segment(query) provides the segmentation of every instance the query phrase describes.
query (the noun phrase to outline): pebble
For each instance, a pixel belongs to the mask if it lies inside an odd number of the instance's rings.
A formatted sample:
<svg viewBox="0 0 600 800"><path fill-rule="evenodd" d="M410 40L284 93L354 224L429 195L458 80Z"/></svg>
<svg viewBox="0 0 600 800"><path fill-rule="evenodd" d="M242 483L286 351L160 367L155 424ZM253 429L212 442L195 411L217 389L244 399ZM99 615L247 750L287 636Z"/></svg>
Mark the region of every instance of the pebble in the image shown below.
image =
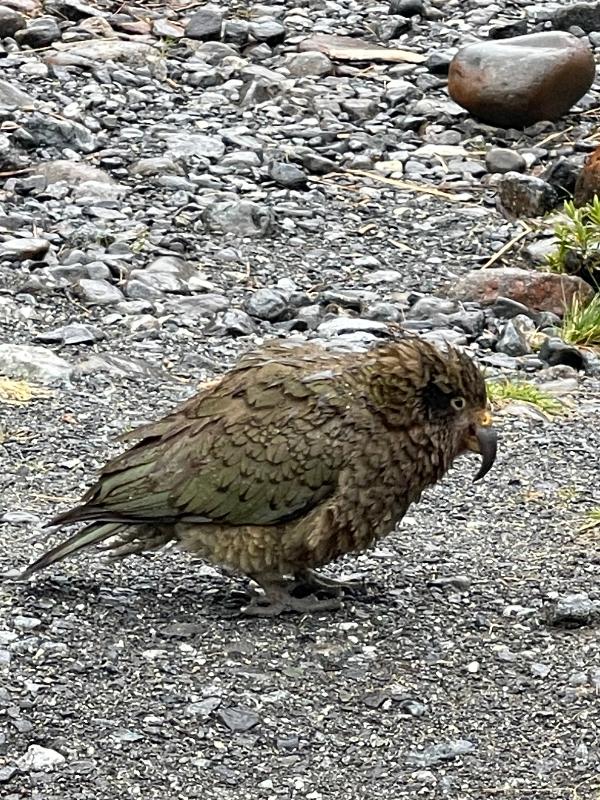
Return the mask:
<svg viewBox="0 0 600 800"><path fill-rule="evenodd" d="M527 166L525 158L519 153L508 148L491 147L487 152L485 158L486 167L489 173L493 173L524 172Z"/></svg>
<svg viewBox="0 0 600 800"><path fill-rule="evenodd" d="M17 765L22 772L47 772L63 765L66 761L65 757L60 753L52 749L33 744L29 746L26 752L21 758L17 759Z"/></svg>
<svg viewBox="0 0 600 800"><path fill-rule="evenodd" d="M536 329L536 324L529 316L523 315L517 315L506 324L499 340L496 345L496 350L507 355L515 357L526 355L532 352L529 339Z"/></svg>

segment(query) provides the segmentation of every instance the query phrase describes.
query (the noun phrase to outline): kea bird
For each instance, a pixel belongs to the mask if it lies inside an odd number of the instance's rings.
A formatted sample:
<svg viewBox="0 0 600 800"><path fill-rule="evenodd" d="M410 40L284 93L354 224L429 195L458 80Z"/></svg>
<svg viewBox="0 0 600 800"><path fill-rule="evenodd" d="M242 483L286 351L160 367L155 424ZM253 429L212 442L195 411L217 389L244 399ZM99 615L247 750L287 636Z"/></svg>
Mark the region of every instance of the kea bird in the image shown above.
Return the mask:
<svg viewBox="0 0 600 800"><path fill-rule="evenodd" d="M417 336L380 343L365 352L331 352L315 344L272 343L243 356L231 370L201 388L199 393L159 421L137 428L123 438L139 441L107 464L80 504L53 519L48 525L63 526L82 522L85 527L37 559L24 573L25 577L89 545L101 543L116 556L156 549L172 541L204 559L252 578L261 588L244 611L261 615L339 607L339 583L314 571L346 553L361 551L391 532L425 488L439 481L459 454L471 451L482 455L475 481L487 474L496 456L496 434L491 425L483 376L469 356L453 347L444 352Z"/></svg>

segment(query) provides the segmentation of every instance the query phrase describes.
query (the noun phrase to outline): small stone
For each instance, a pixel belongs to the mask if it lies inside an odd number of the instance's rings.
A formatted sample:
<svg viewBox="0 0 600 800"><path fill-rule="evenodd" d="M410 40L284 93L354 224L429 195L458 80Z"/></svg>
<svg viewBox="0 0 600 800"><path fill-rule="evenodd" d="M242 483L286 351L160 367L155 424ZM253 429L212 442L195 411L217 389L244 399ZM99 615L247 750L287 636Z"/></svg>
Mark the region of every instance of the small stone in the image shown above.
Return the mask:
<svg viewBox="0 0 600 800"><path fill-rule="evenodd" d="M61 30L55 18L50 16L41 16L30 21L26 28L16 31L14 37L19 44L35 48L41 48L49 45L61 38Z"/></svg>
<svg viewBox="0 0 600 800"><path fill-rule="evenodd" d="M516 268L492 268L481 270L474 270L459 278L450 288L448 293L450 297L463 301L477 302L483 305L491 305L501 297L506 297L521 303L529 309L540 311L548 311L562 316L574 297L579 297L582 302L590 300L594 293L591 286L578 277L554 273Z"/></svg>
<svg viewBox="0 0 600 800"><path fill-rule="evenodd" d="M189 716L198 716L207 717L220 706L222 701L220 697L207 697L201 701L188 704L185 709L185 713Z"/></svg>
<svg viewBox="0 0 600 800"><path fill-rule="evenodd" d="M333 70L333 65L331 60L323 53L306 51L290 55L287 60L286 66L292 76L297 77L302 77L313 76L320 77L331 74Z"/></svg>
<svg viewBox="0 0 600 800"><path fill-rule="evenodd" d="M256 330L256 326L250 315L239 309L232 309L224 314L221 321L226 333L232 336L245 336L250 335Z"/></svg>
<svg viewBox="0 0 600 800"><path fill-rule="evenodd" d="M411 319L429 319L437 315L442 314L446 315L451 314L459 310L459 304L455 301L430 295L419 298L413 305L407 313L407 317Z"/></svg>
<svg viewBox="0 0 600 800"><path fill-rule="evenodd" d="M305 173L299 168L292 164L280 161L274 161L269 166L269 177L278 184L287 188L298 189L306 188L307 177Z"/></svg>
<svg viewBox="0 0 600 800"><path fill-rule="evenodd" d="M505 326L501 337L496 346L496 351L515 357L526 355L532 352L529 342L529 337L533 334L536 329L535 323L529 316L519 315L509 321Z"/></svg>
<svg viewBox="0 0 600 800"><path fill-rule="evenodd" d="M185 29L185 36L194 39L204 41L218 40L220 38L223 19L223 12L218 8L207 5L202 8L191 15Z"/></svg>
<svg viewBox="0 0 600 800"><path fill-rule="evenodd" d="M518 217L530 217L541 216L553 208L558 202L558 196L556 190L548 183L541 178L521 174L517 172L508 172L499 179L498 186L498 196L503 207L512 214Z"/></svg>
<svg viewBox="0 0 600 800"><path fill-rule="evenodd" d="M103 306L118 303L124 300L124 296L120 289L104 280L100 279L81 279L75 290L84 303L91 305Z"/></svg>
<svg viewBox="0 0 600 800"><path fill-rule="evenodd" d="M450 742L438 744L433 744L425 748L421 751L413 751L408 754L407 759L407 763L426 767L435 765L475 751L476 745L471 740L459 739Z"/></svg>
<svg viewBox="0 0 600 800"><path fill-rule="evenodd" d="M17 767L11 766L0 767L0 783L7 784L17 773Z"/></svg>
<svg viewBox="0 0 600 800"><path fill-rule="evenodd" d="M586 361L584 355L575 347L564 342L560 338L554 337L545 338L539 350L539 358L549 366L564 365L571 367L578 371L583 371L586 367Z"/></svg>
<svg viewBox="0 0 600 800"><path fill-rule="evenodd" d="M407 18L418 15L423 15L424 11L424 0L390 0L389 10L389 14L402 16Z"/></svg>
<svg viewBox="0 0 600 800"><path fill-rule="evenodd" d="M20 30L26 26L26 20L25 16L12 8L5 6L0 6L0 38L2 39L14 36L16 32Z"/></svg>
<svg viewBox="0 0 600 800"><path fill-rule="evenodd" d="M225 201L217 201L209 206L204 212L203 217L208 227L212 230L220 230L224 233L230 233L239 237L248 236L262 236L268 232L272 224L272 215L269 208L251 201L243 200L227 200Z"/></svg>
<svg viewBox="0 0 600 800"><path fill-rule="evenodd" d="M90 325L86 325L78 323L70 323L70 324L41 333L35 337L37 341L48 343L59 343L65 345L84 344L96 342L104 338L104 334L100 329Z"/></svg>
<svg viewBox="0 0 600 800"><path fill-rule="evenodd" d="M524 172L527 166L525 158L519 153L507 148L492 147L487 152L485 158L486 167L489 173L493 173Z"/></svg>
<svg viewBox="0 0 600 800"><path fill-rule="evenodd" d="M475 42L460 49L450 64L448 90L453 100L486 123L502 127L525 127L541 120L556 120L565 114L591 88L595 75L595 65L592 53L588 46L570 33L554 32L543 32L496 41Z"/></svg>
<svg viewBox="0 0 600 800"><path fill-rule="evenodd" d="M425 65L430 72L435 75L447 75L449 72L450 66L456 54L456 49L450 50L438 50L431 52L425 63Z"/></svg>
<svg viewBox="0 0 600 800"><path fill-rule="evenodd" d="M600 601L593 601L586 592L566 595L558 598L554 608L551 612L551 620L554 625L568 627L580 627L592 624L597 620L600 614Z"/></svg>
<svg viewBox="0 0 600 800"><path fill-rule="evenodd" d="M268 321L273 322L282 319L286 313L288 306L284 294L280 291L267 288L263 288L256 291L245 304L245 309L251 316Z"/></svg>
<svg viewBox="0 0 600 800"><path fill-rule="evenodd" d="M65 763L65 757L57 751L34 744L29 746L28 750L22 757L17 760L17 765L22 772L44 772L51 771L57 767Z"/></svg>
<svg viewBox="0 0 600 800"><path fill-rule="evenodd" d="M526 16L520 18L498 22L491 26L488 34L490 39L504 39L511 38L527 34L528 30L528 19Z"/></svg>
<svg viewBox="0 0 600 800"><path fill-rule="evenodd" d="M21 261L28 259L40 260L45 256L49 249L50 245L49 241L41 238L15 238L4 241L0 245L0 260Z"/></svg>
<svg viewBox="0 0 600 800"><path fill-rule="evenodd" d="M600 31L600 3L596 2L590 3L581 3L567 4L563 7L559 7L554 12L551 19L554 28L558 30L568 31L573 27L579 28L583 32L587 34Z"/></svg>
<svg viewBox="0 0 600 800"><path fill-rule="evenodd" d="M73 373L73 367L66 361L47 348L27 345L5 344L0 344L0 374L11 378L28 380L45 384L61 383L69 380Z"/></svg>
<svg viewBox="0 0 600 800"><path fill-rule="evenodd" d="M249 730L256 726L260 721L258 715L250 711L238 708L226 708L218 711L217 715L230 731L235 732L244 732Z"/></svg>
<svg viewBox="0 0 600 800"><path fill-rule="evenodd" d="M259 42L264 42L272 47L283 42L285 38L286 32L285 26L273 18L265 17L250 23L249 28L249 32L253 39Z"/></svg>

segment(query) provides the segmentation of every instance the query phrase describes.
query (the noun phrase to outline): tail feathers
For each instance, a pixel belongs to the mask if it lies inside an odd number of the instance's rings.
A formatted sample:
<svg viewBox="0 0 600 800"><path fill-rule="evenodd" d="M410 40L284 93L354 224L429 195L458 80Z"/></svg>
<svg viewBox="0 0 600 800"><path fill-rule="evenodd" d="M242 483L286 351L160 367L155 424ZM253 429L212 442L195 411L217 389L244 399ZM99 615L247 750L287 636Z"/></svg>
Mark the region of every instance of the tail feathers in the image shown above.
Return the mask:
<svg viewBox="0 0 600 800"><path fill-rule="evenodd" d="M106 510L99 506L83 504L60 514L50 520L44 527L49 527L62 526L74 523L94 521L100 523L141 524L149 522L149 518L141 515L130 514ZM172 520L166 519L167 523Z"/></svg>
<svg viewBox="0 0 600 800"><path fill-rule="evenodd" d="M36 572L76 552L89 545L99 543L123 530L123 525L117 521L112 523L95 523L86 527L65 541L48 551L26 568L20 577L26 579Z"/></svg>

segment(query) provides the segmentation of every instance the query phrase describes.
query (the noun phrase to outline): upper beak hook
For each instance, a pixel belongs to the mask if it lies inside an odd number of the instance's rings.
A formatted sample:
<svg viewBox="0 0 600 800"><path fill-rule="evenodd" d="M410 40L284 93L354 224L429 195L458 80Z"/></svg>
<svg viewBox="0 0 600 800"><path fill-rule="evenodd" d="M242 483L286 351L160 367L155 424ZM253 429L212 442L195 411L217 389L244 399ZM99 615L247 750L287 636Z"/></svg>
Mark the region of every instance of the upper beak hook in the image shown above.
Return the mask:
<svg viewBox="0 0 600 800"><path fill-rule="evenodd" d="M497 451L497 431L491 427L477 427L476 432L476 436L479 446L479 451L481 455L482 461L480 468L473 479L475 483L487 474L495 462Z"/></svg>

